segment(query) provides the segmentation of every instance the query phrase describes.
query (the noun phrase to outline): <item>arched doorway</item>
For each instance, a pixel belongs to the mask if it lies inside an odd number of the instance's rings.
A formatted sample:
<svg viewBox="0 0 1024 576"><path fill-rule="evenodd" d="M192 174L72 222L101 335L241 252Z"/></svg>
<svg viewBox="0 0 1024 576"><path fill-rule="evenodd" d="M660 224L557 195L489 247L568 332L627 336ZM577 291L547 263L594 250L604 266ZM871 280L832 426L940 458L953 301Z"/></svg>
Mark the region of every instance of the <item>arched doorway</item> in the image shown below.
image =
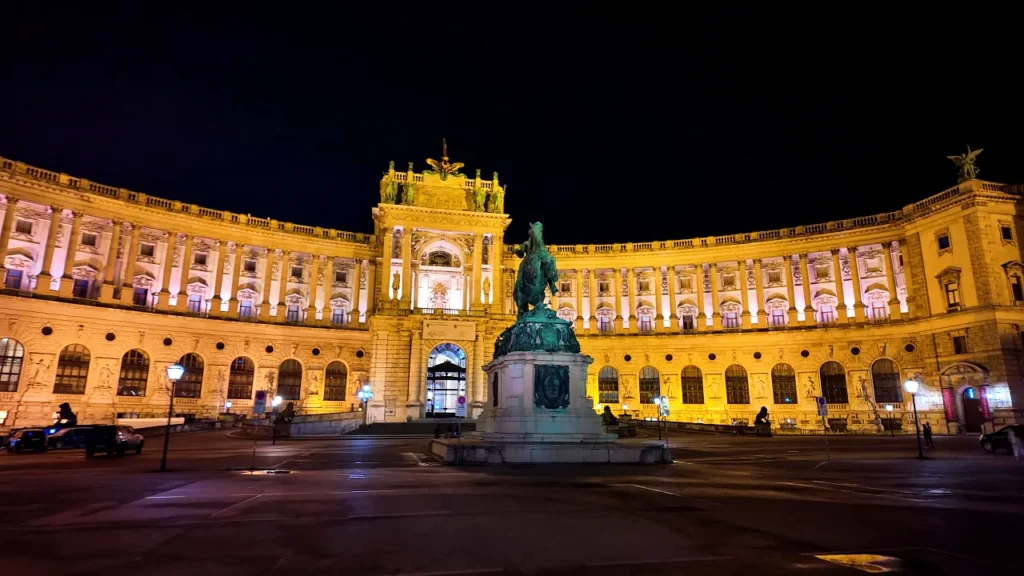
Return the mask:
<svg viewBox="0 0 1024 576"><path fill-rule="evenodd" d="M981 402L980 391L971 385L962 390L961 396L964 419L964 427L966 432L980 433L985 419Z"/></svg>
<svg viewBox="0 0 1024 576"><path fill-rule="evenodd" d="M453 344L445 343L437 346L432 350L428 358L426 401L426 417L455 417L458 397L466 395L466 354L461 348Z"/></svg>

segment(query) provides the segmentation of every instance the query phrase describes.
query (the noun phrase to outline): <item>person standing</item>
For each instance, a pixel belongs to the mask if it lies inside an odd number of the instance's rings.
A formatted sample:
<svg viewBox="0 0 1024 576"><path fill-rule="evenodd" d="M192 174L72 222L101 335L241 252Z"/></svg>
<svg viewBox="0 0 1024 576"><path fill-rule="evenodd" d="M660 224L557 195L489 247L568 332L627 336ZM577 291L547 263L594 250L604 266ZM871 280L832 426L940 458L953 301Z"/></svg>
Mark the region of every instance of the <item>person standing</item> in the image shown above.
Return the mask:
<svg viewBox="0 0 1024 576"><path fill-rule="evenodd" d="M1020 460L1024 455L1024 443L1012 426L1008 430L1007 434L1011 447L1015 459Z"/></svg>
<svg viewBox="0 0 1024 576"><path fill-rule="evenodd" d="M934 449L935 447L932 437L932 430L929 422L925 422L923 426L923 433L925 444L927 448Z"/></svg>

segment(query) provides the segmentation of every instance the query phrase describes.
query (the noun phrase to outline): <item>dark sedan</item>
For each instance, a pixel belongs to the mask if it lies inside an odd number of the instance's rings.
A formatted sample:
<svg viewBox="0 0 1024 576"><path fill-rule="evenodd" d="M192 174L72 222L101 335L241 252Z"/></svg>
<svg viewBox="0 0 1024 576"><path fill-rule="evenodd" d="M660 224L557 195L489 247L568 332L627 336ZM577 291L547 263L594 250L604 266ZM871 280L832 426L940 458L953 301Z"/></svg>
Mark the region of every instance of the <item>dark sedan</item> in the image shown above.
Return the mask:
<svg viewBox="0 0 1024 576"><path fill-rule="evenodd" d="M27 451L46 451L47 447L45 430L36 428L20 429L10 436L7 442L7 449L19 453Z"/></svg>
<svg viewBox="0 0 1024 576"><path fill-rule="evenodd" d="M1020 441L1024 442L1024 425L1019 424L1004 427L992 433L984 434L980 437L980 442L981 446L986 452L993 453L999 450L1003 450L1012 453L1012 449L1009 438L1008 433L1012 428Z"/></svg>
<svg viewBox="0 0 1024 576"><path fill-rule="evenodd" d="M57 431L48 436L47 441L49 448L53 449L76 448L84 448L86 445L90 428L82 427L77 427L73 428L65 428Z"/></svg>

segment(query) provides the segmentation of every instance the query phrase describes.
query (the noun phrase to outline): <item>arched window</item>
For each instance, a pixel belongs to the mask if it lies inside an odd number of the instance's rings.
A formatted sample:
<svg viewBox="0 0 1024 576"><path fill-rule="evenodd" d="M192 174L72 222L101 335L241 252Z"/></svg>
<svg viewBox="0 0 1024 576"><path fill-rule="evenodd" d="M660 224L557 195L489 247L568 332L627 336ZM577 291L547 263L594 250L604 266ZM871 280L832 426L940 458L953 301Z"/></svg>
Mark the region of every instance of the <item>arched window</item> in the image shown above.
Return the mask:
<svg viewBox="0 0 1024 576"><path fill-rule="evenodd" d="M749 404L749 391L747 371L741 366L737 364L733 364L728 367L725 372L727 399L727 404Z"/></svg>
<svg viewBox="0 0 1024 576"><path fill-rule="evenodd" d="M615 403L619 403L619 376L617 370L610 366L604 366L599 372L598 379L599 403L604 404Z"/></svg>
<svg viewBox="0 0 1024 576"><path fill-rule="evenodd" d="M122 357L117 392L118 396L145 396L147 387L149 367L149 356L143 351L136 348L125 353Z"/></svg>
<svg viewBox="0 0 1024 576"><path fill-rule="evenodd" d="M65 347L61 352L59 356L54 387L54 394L84 394L89 369L90 357L89 350L80 344L72 344Z"/></svg>
<svg viewBox="0 0 1024 576"><path fill-rule="evenodd" d="M796 383L796 374L794 369L790 365L783 363L775 365L772 369L771 374L773 394L775 404L794 404L798 402Z"/></svg>
<svg viewBox="0 0 1024 576"><path fill-rule="evenodd" d="M283 361L279 368L277 395L281 396L282 400L299 400L302 380L302 368L300 363L294 359L290 359Z"/></svg>
<svg viewBox="0 0 1024 576"><path fill-rule="evenodd" d="M324 401L342 401L346 400L347 375L347 368L341 361L334 361L327 365L325 376Z"/></svg>
<svg viewBox="0 0 1024 576"><path fill-rule="evenodd" d="M684 404L704 404L704 399L703 382L701 370L697 366L690 365L683 368L681 376L682 399Z"/></svg>
<svg viewBox="0 0 1024 576"><path fill-rule="evenodd" d="M231 363L229 371L228 394L228 399L252 399L252 389L254 380L255 368L253 361L246 357L237 357Z"/></svg>
<svg viewBox="0 0 1024 576"><path fill-rule="evenodd" d="M903 402L899 370L895 362L887 358L879 358L872 364L871 371L875 394L875 401L878 403L899 403Z"/></svg>
<svg viewBox="0 0 1024 576"><path fill-rule="evenodd" d="M466 353L459 347L450 343L444 343L435 347L428 357L427 372L426 413L429 417L452 417L456 414L458 397L466 395Z"/></svg>
<svg viewBox="0 0 1024 576"><path fill-rule="evenodd" d="M201 394L202 384L204 372L204 364L202 359L199 355L192 353L188 353L179 358L178 364L185 368L182 376L176 383L174 387L174 396L181 398L199 398Z"/></svg>
<svg viewBox="0 0 1024 576"><path fill-rule="evenodd" d="M828 404L844 404L848 403L848 397L846 381L845 369L839 362L833 361L828 361L823 364L820 369L820 375L822 393Z"/></svg>
<svg viewBox="0 0 1024 576"><path fill-rule="evenodd" d="M660 376L658 371L654 368L650 366L646 366L640 370L639 379L639 384L640 400L641 404L654 404L653 399L660 395Z"/></svg>
<svg viewBox="0 0 1024 576"><path fill-rule="evenodd" d="M15 392L18 388L24 355L24 350L22 345L18 341L11 338L2 338L0 341L0 392Z"/></svg>

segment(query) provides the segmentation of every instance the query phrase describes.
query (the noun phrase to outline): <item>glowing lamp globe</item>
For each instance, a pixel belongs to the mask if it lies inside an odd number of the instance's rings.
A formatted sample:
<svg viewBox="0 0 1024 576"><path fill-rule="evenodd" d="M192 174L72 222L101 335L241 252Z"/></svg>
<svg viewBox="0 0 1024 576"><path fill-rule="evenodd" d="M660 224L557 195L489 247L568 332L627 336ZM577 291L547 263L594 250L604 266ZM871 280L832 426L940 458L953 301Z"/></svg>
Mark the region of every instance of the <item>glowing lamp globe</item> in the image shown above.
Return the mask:
<svg viewBox="0 0 1024 576"><path fill-rule="evenodd" d="M185 368L178 364L172 364L167 367L167 375L170 380L175 381L179 380L183 375Z"/></svg>
<svg viewBox="0 0 1024 576"><path fill-rule="evenodd" d="M907 392L913 395L917 393L919 388L919 383L915 380L909 379L904 382L904 387Z"/></svg>
<svg viewBox="0 0 1024 576"><path fill-rule="evenodd" d="M282 397L278 395L273 398L272 402L272 406L275 407L279 406L282 402L283 401Z"/></svg>

